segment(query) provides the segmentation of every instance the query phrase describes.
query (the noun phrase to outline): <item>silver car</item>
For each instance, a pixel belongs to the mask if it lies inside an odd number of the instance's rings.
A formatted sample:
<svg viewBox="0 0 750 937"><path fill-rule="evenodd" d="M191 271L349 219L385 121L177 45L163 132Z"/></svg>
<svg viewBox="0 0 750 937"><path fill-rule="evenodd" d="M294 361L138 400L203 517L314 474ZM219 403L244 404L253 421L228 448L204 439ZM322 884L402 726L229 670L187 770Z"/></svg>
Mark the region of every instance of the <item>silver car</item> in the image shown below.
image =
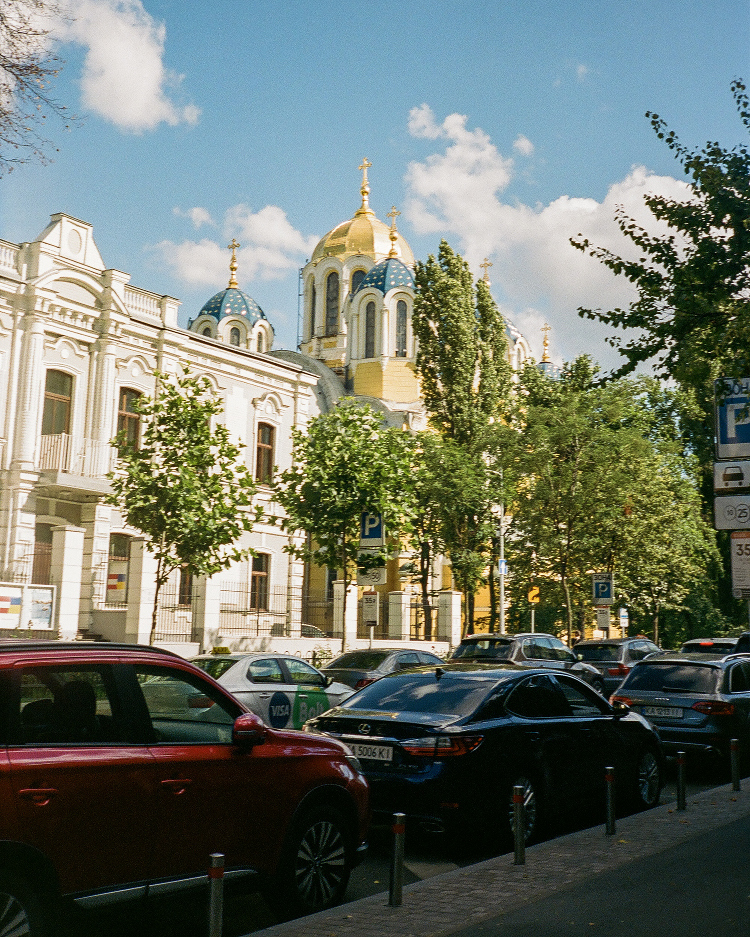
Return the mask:
<svg viewBox="0 0 750 937"><path fill-rule="evenodd" d="M267 724L275 728L301 728L307 720L336 706L353 693L353 689L345 684L334 682L304 660L295 656L270 652L266 653L240 653L200 656L191 661L208 673Z"/></svg>

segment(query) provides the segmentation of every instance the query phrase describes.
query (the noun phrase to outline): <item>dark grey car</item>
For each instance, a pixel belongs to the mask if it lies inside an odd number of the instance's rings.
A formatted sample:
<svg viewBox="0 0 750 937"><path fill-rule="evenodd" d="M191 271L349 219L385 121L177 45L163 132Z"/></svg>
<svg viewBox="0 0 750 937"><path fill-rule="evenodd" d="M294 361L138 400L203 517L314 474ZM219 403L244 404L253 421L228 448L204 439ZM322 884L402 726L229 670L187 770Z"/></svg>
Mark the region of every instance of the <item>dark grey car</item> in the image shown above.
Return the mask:
<svg viewBox="0 0 750 937"><path fill-rule="evenodd" d="M588 640L581 641L574 646L574 651L578 659L588 663L598 670L604 682L604 691L607 696L614 692L636 663L652 653L658 653L661 649L653 642L646 638L631 638Z"/></svg>
<svg viewBox="0 0 750 937"><path fill-rule="evenodd" d="M658 730L665 752L673 754L679 751L718 756L728 760L731 739L738 739L746 761L750 750L750 655L735 654L723 656L705 653L693 654L665 652L648 658L636 664L611 698L612 703L623 703L649 720Z"/></svg>
<svg viewBox="0 0 750 937"><path fill-rule="evenodd" d="M576 655L558 637L544 633L523 633L512 635L491 633L467 635L454 650L449 659L467 661L503 661L527 667L540 667L545 669L569 671L585 681L600 693L604 694L604 681L598 670L592 665L577 659Z"/></svg>
<svg viewBox="0 0 750 937"><path fill-rule="evenodd" d="M443 659L430 652L418 649L404 648L364 648L346 652L322 668L323 673L337 682L344 683L358 690L387 674L419 666L438 666L444 663Z"/></svg>

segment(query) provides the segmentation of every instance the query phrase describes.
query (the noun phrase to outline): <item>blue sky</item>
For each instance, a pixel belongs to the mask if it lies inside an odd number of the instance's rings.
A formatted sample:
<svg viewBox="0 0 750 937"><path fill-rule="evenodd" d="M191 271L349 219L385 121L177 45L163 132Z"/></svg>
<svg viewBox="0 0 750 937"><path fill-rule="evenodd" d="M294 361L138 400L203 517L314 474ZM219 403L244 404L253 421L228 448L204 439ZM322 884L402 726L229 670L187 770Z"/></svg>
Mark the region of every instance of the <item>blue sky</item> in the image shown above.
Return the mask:
<svg viewBox="0 0 750 937"><path fill-rule="evenodd" d="M628 301L627 287L567 244L579 231L617 250L621 245L611 217L619 203L644 222L643 194L655 191L677 196L685 191L680 168L643 116L648 109L661 114L691 148L714 139L729 147L746 139L729 90L733 78L750 79L750 4L745 0L525 0L350 3L236 0L68 0L70 19L50 24L64 65L55 93L79 118L68 133L54 123L47 129L60 150L51 164L22 166L0 179L0 237L15 242L33 239L59 210L91 223L105 264L130 273L132 284L182 299L182 325L228 280L228 241L239 239L239 284L259 303L276 329L276 347L296 345L298 272L319 238L359 207L360 162L370 159L371 206L382 221L394 203L401 212L399 229L419 259L436 252L441 236L465 256L477 276L486 255L495 299L541 355L541 325L549 321L552 357L562 361L586 350L607 366L617 360L603 340L608 330L577 318L578 305L610 307Z"/></svg>

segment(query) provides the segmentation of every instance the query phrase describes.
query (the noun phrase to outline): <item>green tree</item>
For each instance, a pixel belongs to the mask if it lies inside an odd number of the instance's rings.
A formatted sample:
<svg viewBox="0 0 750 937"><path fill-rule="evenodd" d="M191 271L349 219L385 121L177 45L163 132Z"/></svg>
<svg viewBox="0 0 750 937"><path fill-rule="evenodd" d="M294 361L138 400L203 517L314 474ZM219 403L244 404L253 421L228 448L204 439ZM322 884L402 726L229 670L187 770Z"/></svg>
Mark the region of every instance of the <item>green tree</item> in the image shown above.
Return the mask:
<svg viewBox="0 0 750 937"><path fill-rule="evenodd" d="M621 231L637 249L636 259L629 260L593 244L581 234L570 243L605 264L616 275L626 277L636 288L639 296L626 310L579 309L579 315L602 321L618 329L632 329L627 338L615 334L610 340L626 359L616 375L628 374L644 362L651 362L661 376L669 377L694 398L694 411L683 427L703 467L712 459L713 380L722 376L744 377L750 373L750 148L744 144L728 149L713 141L698 150L687 149L659 115L649 112L647 116L656 134L672 150L690 181L686 199L680 200L653 195L644 198L655 219L669 226L665 235L651 235L620 209L615 216ZM742 81L734 81L731 89L744 127L750 131L750 104Z"/></svg>
<svg viewBox="0 0 750 937"><path fill-rule="evenodd" d="M430 469L445 492L450 488L455 495L438 500L442 529L441 539L464 597L466 631L473 632L474 598L492 554L493 516L497 494L492 470L499 450L495 444L497 427L508 417L512 382L505 325L484 279L475 284L466 262L442 240L436 260L431 254L426 263L416 263L416 292L412 322L418 342L417 369L431 428L439 434L445 446L433 450Z"/></svg>
<svg viewBox="0 0 750 937"><path fill-rule="evenodd" d="M231 442L226 427L212 424L224 407L205 376L193 376L186 370L182 375L172 376L158 373L155 397L143 396L134 405L143 420L142 439L134 446L121 432L112 443L118 447L119 457L115 470L109 475L113 491L107 500L119 508L125 522L145 535L149 549L157 561L156 586L152 616L151 643L155 635L160 591L174 570L183 566L193 575L210 576L252 553L233 544L260 519L262 508L252 506L256 487L247 467L239 461L241 447Z"/></svg>
<svg viewBox="0 0 750 937"><path fill-rule="evenodd" d="M12 170L14 166L35 159L46 162L45 154L50 144L45 135L45 123L49 114L64 118L66 109L52 98L49 89L61 64L51 50L48 30L44 24L62 16L62 7L54 0L0 0L0 174Z"/></svg>
<svg viewBox="0 0 750 937"><path fill-rule="evenodd" d="M590 609L591 571L607 571L615 574L617 592L649 618L658 635L659 609L680 607L690 590L716 556L713 532L703 520L691 464L683 458L666 399L653 379L616 380L601 385L597 369L585 355L565 367L558 380L551 380L529 365L521 375L519 428L520 442L517 470L526 481L518 487L513 510L511 551L514 574L521 582L540 586L545 602L564 608L568 638L583 627Z"/></svg>
<svg viewBox="0 0 750 937"><path fill-rule="evenodd" d="M413 510L412 438L400 429L384 428L381 417L373 409L344 401L331 412L317 416L310 421L305 432L294 429L292 466L274 480L274 493L285 514L280 523L290 534L305 533L308 539L303 546L290 545L289 550L299 557L327 567L341 570L344 584L344 617L346 613L347 592L356 566L372 567L384 561L385 555L369 557L359 554L360 520L363 512L381 513L388 537L396 541L410 529ZM342 652L345 648L345 628L342 637Z"/></svg>

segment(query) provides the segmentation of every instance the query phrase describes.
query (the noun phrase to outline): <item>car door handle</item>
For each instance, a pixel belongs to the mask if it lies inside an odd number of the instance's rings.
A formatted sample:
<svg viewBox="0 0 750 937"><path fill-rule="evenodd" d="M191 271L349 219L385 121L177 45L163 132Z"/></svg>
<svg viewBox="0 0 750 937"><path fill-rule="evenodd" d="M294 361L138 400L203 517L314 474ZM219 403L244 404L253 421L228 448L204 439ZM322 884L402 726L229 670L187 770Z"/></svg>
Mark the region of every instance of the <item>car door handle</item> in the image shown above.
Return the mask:
<svg viewBox="0 0 750 937"><path fill-rule="evenodd" d="M20 798L39 806L47 805L57 793L57 789L51 788L38 788L21 789L18 793Z"/></svg>
<svg viewBox="0 0 750 937"><path fill-rule="evenodd" d="M192 782L192 780L183 778L184 779L170 779L162 780L161 783L162 787L170 791L175 795L179 795L185 792Z"/></svg>
<svg viewBox="0 0 750 937"><path fill-rule="evenodd" d="M269 692L263 692L265 693L261 693L257 694L260 699L266 699L270 698L272 694Z"/></svg>

